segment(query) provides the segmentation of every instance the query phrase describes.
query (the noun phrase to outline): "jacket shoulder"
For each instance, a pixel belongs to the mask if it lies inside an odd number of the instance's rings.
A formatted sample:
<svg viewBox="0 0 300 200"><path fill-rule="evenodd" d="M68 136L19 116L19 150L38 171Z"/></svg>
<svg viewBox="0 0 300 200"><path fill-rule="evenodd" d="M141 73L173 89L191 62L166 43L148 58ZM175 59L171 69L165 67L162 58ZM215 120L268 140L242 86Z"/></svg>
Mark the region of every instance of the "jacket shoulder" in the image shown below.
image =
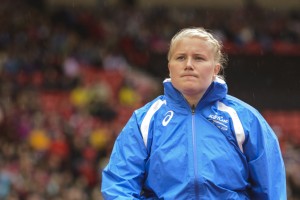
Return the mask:
<svg viewBox="0 0 300 200"><path fill-rule="evenodd" d="M237 113L246 114L246 113L253 116L254 117L258 117L260 118L261 116L260 112L255 108L251 105L242 100L230 95L227 95L223 102L227 105L235 109Z"/></svg>
<svg viewBox="0 0 300 200"><path fill-rule="evenodd" d="M151 101L147 103L143 106L139 108L134 111L134 114L140 122L143 118L144 118L147 113L156 111L164 104L166 104L166 101L164 95L160 95Z"/></svg>

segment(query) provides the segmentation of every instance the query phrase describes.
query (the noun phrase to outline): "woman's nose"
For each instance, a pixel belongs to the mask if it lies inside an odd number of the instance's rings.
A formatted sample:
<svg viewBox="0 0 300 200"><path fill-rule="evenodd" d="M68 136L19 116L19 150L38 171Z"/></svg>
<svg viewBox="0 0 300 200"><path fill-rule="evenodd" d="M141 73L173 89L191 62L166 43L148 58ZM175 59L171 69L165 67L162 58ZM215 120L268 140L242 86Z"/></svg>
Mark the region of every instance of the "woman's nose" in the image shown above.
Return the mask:
<svg viewBox="0 0 300 200"><path fill-rule="evenodd" d="M193 67L193 63L191 58L188 58L186 61L186 69L192 69Z"/></svg>

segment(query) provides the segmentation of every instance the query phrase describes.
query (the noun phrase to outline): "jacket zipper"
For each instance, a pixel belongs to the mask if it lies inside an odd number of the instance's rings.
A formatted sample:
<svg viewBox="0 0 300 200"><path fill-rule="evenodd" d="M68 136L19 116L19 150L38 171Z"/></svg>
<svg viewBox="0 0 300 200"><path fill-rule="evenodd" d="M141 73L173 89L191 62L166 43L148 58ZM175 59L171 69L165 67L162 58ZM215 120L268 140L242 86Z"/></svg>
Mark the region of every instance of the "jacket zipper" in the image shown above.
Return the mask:
<svg viewBox="0 0 300 200"><path fill-rule="evenodd" d="M194 166L194 181L195 195L196 199L199 199L199 190L197 178L198 178L198 170L197 153L196 137L195 128L195 105L192 105L191 109L192 113L192 136L193 150Z"/></svg>

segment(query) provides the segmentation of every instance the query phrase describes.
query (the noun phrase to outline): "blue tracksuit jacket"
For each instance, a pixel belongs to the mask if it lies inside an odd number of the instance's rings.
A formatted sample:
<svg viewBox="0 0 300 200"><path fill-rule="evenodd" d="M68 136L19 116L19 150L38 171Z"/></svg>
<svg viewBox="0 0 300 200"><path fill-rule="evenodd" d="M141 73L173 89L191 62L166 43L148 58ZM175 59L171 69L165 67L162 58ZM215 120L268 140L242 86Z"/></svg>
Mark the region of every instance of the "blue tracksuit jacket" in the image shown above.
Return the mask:
<svg viewBox="0 0 300 200"><path fill-rule="evenodd" d="M204 200L286 200L286 188L285 169L277 138L272 130L257 110L242 101L227 94L227 84L222 80L217 78L210 86L201 100L195 108L191 108L180 92L173 87L170 79L164 80L164 94L134 112L132 116L117 138L108 164L102 173L102 192L104 199L150 199L179 200L191 200L195 199Z"/></svg>

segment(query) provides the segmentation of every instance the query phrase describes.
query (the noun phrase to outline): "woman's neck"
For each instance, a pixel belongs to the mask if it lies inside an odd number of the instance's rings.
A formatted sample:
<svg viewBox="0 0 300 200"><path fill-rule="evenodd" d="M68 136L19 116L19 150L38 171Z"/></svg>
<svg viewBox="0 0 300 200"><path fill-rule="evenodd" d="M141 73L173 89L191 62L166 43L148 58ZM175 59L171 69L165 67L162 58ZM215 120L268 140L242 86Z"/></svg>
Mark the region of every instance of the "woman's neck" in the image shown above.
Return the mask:
<svg viewBox="0 0 300 200"><path fill-rule="evenodd" d="M191 107L194 107L192 106L196 107L196 106L202 97L202 95L200 96L186 96L184 95L185 98Z"/></svg>

